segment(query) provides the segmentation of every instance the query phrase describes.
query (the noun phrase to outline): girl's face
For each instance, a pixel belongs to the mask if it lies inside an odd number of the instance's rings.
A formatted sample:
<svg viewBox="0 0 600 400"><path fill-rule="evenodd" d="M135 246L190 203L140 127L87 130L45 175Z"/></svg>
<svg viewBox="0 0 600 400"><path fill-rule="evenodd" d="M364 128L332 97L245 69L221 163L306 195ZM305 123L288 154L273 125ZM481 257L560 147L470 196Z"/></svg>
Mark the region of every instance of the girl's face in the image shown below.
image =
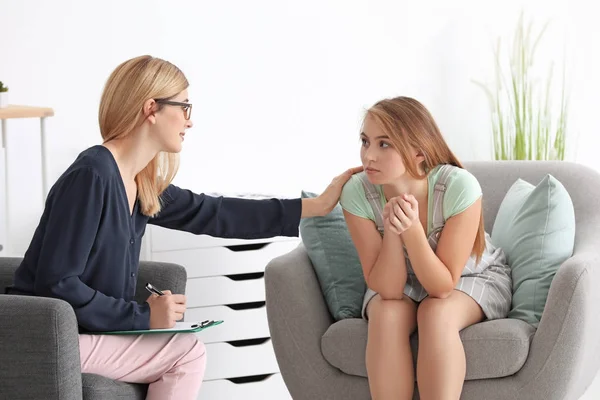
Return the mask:
<svg viewBox="0 0 600 400"><path fill-rule="evenodd" d="M154 136L158 142L161 150L166 152L177 153L181 151L186 129L190 128L194 125L191 119L191 105L188 99L188 91L186 89L173 98L167 101L163 100L158 101L163 108L156 113L156 123L153 128Z"/></svg>
<svg viewBox="0 0 600 400"><path fill-rule="evenodd" d="M374 184L381 185L395 182L404 176L406 172L405 165L400 154L393 146L388 136L378 125L370 115L367 115L363 127L364 131L360 135L362 144L360 153L363 166L370 182Z"/></svg>

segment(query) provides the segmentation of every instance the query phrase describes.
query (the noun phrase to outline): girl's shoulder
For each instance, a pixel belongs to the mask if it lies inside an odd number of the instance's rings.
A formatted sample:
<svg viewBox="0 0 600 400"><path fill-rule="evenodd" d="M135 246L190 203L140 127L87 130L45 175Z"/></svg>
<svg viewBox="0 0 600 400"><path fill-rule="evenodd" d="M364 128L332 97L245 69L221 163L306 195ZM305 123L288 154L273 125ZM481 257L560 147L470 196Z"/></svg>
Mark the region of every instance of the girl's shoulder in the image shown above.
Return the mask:
<svg viewBox="0 0 600 400"><path fill-rule="evenodd" d="M476 187L480 188L479 182L475 176L467 170L463 168L448 164L439 164L430 171L428 178L432 184L444 183L448 187L460 187L467 188ZM445 182L441 182L443 175L444 169L449 169Z"/></svg>
<svg viewBox="0 0 600 400"><path fill-rule="evenodd" d="M450 171L445 182L445 190L443 202L443 208L444 220L462 212L470 206L479 198L482 196L482 189L476 177L466 169L454 166L450 166ZM430 184L434 186L439 183L442 176L442 166L438 166L432 171Z"/></svg>
<svg viewBox="0 0 600 400"><path fill-rule="evenodd" d="M363 171L352 176L343 187L340 199L340 204L343 209L350 213L363 218L374 220L375 218L371 207L366 197L365 189L362 180Z"/></svg>

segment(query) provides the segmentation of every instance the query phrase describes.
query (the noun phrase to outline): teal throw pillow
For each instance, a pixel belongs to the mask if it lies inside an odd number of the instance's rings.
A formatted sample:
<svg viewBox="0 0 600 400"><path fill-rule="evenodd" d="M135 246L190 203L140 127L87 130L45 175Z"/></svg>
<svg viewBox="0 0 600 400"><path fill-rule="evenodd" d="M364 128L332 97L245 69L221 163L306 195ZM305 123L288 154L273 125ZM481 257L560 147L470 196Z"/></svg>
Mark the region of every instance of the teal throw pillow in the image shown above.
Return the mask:
<svg viewBox="0 0 600 400"><path fill-rule="evenodd" d="M329 214L323 217L303 218L300 223L300 235L312 263L320 284L322 292L330 312L336 321L348 318L360 318L363 298L366 289L366 285L358 256L346 225L341 206L338 204ZM314 193L302 191L302 198L308 198L317 197Z"/></svg>
<svg viewBox="0 0 600 400"><path fill-rule="evenodd" d="M507 261L512 270L513 290L512 307L507 317L521 319L537 327L542 315L551 283L558 269L573 254L575 231L575 220L573 203L567 191L561 183L551 175L547 175L535 186L521 179L515 182L504 197L495 220L491 237L493 243L503 249L507 257Z"/></svg>

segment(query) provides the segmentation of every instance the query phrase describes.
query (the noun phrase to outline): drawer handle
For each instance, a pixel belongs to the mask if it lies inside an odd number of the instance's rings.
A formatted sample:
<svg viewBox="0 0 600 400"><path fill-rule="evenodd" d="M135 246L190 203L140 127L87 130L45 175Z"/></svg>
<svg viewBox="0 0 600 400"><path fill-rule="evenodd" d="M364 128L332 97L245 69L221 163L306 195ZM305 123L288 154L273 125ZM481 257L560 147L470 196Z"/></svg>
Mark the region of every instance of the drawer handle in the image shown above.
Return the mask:
<svg viewBox="0 0 600 400"><path fill-rule="evenodd" d="M235 281L251 280L263 278L264 276L264 272L258 272L254 273L239 274L229 275L224 275L228 278Z"/></svg>
<svg viewBox="0 0 600 400"><path fill-rule="evenodd" d="M258 345L262 344L266 342L271 338L268 337L264 337L266 338L261 338L249 339L233 341L225 342L235 347L241 347Z"/></svg>
<svg viewBox="0 0 600 400"><path fill-rule="evenodd" d="M237 304L230 304L225 306L231 309L238 311L242 310L255 309L263 307L266 305L266 301L261 301L257 302L253 302Z"/></svg>
<svg viewBox="0 0 600 400"><path fill-rule="evenodd" d="M274 375L275 374L266 374L262 375L258 375L242 377L230 378L225 379L235 384L240 384L256 382L263 381Z"/></svg>
<svg viewBox="0 0 600 400"><path fill-rule="evenodd" d="M245 244L237 245L223 246L230 250L235 252L246 251L258 250L263 248L267 246L267 245L271 243L258 243L254 244Z"/></svg>

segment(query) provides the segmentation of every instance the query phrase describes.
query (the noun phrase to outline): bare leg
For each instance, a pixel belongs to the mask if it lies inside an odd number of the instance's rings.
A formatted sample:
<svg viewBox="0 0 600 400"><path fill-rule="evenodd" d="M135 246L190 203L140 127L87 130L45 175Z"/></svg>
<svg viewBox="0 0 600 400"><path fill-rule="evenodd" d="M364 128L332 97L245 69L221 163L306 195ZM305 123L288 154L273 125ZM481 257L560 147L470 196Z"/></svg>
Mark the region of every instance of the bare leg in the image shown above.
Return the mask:
<svg viewBox="0 0 600 400"><path fill-rule="evenodd" d="M464 350L459 334L462 329L483 320L484 315L479 305L465 293L455 290L450 296L444 299L434 298L427 298L421 302L417 312L419 339L419 346L417 368L417 375L419 392L421 400L443 400L447 399L458 400L461 394L466 372L466 362Z"/></svg>
<svg viewBox="0 0 600 400"><path fill-rule="evenodd" d="M378 295L369 302L367 313L369 319L366 355L366 363L372 400L401 399L412 399L414 388L414 368L409 339L411 334L416 329L416 304L406 296L400 300L384 300Z"/></svg>

